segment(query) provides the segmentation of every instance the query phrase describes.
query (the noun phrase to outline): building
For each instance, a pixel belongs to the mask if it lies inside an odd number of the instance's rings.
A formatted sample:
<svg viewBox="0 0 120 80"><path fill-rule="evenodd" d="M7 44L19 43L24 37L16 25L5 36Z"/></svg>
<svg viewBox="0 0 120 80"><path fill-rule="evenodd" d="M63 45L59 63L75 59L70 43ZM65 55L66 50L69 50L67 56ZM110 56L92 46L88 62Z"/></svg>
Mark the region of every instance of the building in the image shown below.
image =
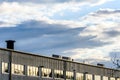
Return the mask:
<svg viewBox="0 0 120 80"><path fill-rule="evenodd" d="M0 49L0 80L120 80L120 71L118 70L107 68L103 66L105 65L99 64L97 66L93 65L91 65L75 62L70 58L68 57L62 57L58 55L53 55L53 57L49 57L33 54L17 51L14 50L14 41L9 40L8 42L7 40L7 49L1 48Z"/></svg>

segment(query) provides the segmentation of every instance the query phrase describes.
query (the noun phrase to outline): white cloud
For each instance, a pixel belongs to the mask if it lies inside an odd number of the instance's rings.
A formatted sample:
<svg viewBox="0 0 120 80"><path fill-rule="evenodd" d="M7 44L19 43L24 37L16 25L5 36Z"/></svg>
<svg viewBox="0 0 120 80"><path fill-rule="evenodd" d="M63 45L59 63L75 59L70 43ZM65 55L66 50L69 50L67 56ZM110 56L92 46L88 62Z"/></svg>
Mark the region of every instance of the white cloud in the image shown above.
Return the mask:
<svg viewBox="0 0 120 80"><path fill-rule="evenodd" d="M56 4L69 3L81 3L88 4L86 3L93 4L96 5L94 4L99 5L109 1L114 1L112 0L28 0L30 1L26 0L28 1L24 0L11 0L8 2L13 2L26 3L27 2L32 3L45 4ZM0 2L4 2L4 0L0 0Z"/></svg>
<svg viewBox="0 0 120 80"><path fill-rule="evenodd" d="M69 54L67 53L71 54L71 57L75 59L92 59L105 60L109 60L104 58L107 57L108 55L109 54L105 54L100 50L96 48L95 49L83 48L76 48L78 49L74 49L63 52L64 53Z"/></svg>
<svg viewBox="0 0 120 80"><path fill-rule="evenodd" d="M94 13L92 13L86 16L81 19L81 26L83 26L86 28L81 32L80 32L79 36L82 37L88 37L92 36L94 37L89 40L91 40L100 43L98 42L106 43L108 44L104 44L104 45L92 48L80 48L69 50L64 51L63 53L70 54L72 58L80 60L78 59L87 59L90 61L88 62L93 62L93 60L102 61L110 61L111 56L110 55L111 52L115 52L120 50L120 41L119 43L120 37L120 17L119 19L120 15L120 10L104 9L100 9L100 10Z"/></svg>
<svg viewBox="0 0 120 80"><path fill-rule="evenodd" d="M113 44L112 44L99 47L93 48L78 48L64 51L64 53L63 51L64 55L68 55L72 58L79 61L83 61L84 62L85 60L85 63L90 64L96 64L100 62L110 62L112 65L111 60L112 55L111 57L110 55L111 52L115 52L119 50L120 50L120 44L119 46L120 43L115 42L117 43ZM107 67L112 67L110 65L108 66L107 64Z"/></svg>
<svg viewBox="0 0 120 80"><path fill-rule="evenodd" d="M0 7L0 12L1 10L0 17L0 22L2 22L8 24L9 24L9 26L18 24L27 20L30 20L38 17L39 19L43 14L40 12L39 12L37 8L33 8L32 6L28 6L22 5L18 3L2 3Z"/></svg>
<svg viewBox="0 0 120 80"><path fill-rule="evenodd" d="M80 36L85 36L83 37L88 36L95 36L95 38L93 40L105 42L114 42L120 38L119 36L120 35L117 36L112 36L112 38L109 34L105 33L111 31L111 35L112 33L112 31L118 32L118 34L119 34L120 30L119 28L120 22L120 18L119 20L120 14L120 10L99 10L101 11L97 11L96 13L93 13L83 18L83 22L84 24L82 25L87 27L80 33Z"/></svg>
<svg viewBox="0 0 120 80"><path fill-rule="evenodd" d="M57 24L66 25L77 26L80 24L77 22L75 22L71 20L72 21L68 20L55 20L49 19L49 16L55 15L53 14L62 10L64 10L68 8L69 8L68 4L64 3L65 4L60 4L56 5L56 4L52 6L48 5L47 6L45 5L34 4L28 3L24 4L15 2L11 3L3 2L5 3L1 3L0 8L1 13L0 14L0 20L1 24L0 25L1 27L16 26L17 24L21 24L23 22L31 20L42 21L46 22L50 24Z"/></svg>
<svg viewBox="0 0 120 80"><path fill-rule="evenodd" d="M112 0L96 0L98 1L94 0L93 0L94 4L91 4L91 6L95 6L103 4L109 1L114 1Z"/></svg>
<svg viewBox="0 0 120 80"><path fill-rule="evenodd" d="M56 1L56 0L51 1L47 0L45 1L41 0L37 0L33 1L34 0L25 1L24 3L24 0L23 1L19 0L13 0L8 2L0 1L3 3L0 3L0 24L1 22L0 26L3 27L8 26L6 27L10 26L14 26L18 24L22 24L20 23L25 21L32 20L36 20L43 21L53 24L59 23L63 23L65 25L70 25L78 27L80 26L80 23L76 21L71 21L67 20L61 21L57 20L53 20L48 17L56 15L56 13L64 14L63 13L63 11L70 10L72 11L70 12L75 12L81 10L81 6L87 5L89 6L93 4L93 5L97 4L102 1L100 0L96 1L92 0L83 0L85 1L79 0L68 0L64 1L66 0L61 1L61 0ZM102 0L103 3L108 1L112 1L110 0L104 0L104 1ZM36 3L31 3L34 2ZM43 2L42 4L40 3ZM53 3L50 3L51 2ZM72 25L71 23L72 22Z"/></svg>

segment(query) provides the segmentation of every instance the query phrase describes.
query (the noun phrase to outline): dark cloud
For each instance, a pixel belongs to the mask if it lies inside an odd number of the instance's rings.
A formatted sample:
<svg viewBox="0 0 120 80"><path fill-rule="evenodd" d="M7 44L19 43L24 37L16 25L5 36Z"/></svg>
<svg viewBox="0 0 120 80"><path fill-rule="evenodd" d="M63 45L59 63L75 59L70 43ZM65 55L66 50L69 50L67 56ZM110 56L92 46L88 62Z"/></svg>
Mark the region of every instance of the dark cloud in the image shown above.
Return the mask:
<svg viewBox="0 0 120 80"><path fill-rule="evenodd" d="M96 12L96 14L111 14L116 13L120 13L120 10L111 10L113 11L109 10L105 9L107 10L101 10Z"/></svg>
<svg viewBox="0 0 120 80"><path fill-rule="evenodd" d="M115 37L120 35L120 32L119 31L111 30L109 31L105 31L104 33L108 35L110 37Z"/></svg>
<svg viewBox="0 0 120 80"><path fill-rule="evenodd" d="M97 12L92 14L92 16L98 16L102 14L104 15L108 14L107 15L111 14L115 14L120 13L120 9L113 10L105 9L101 9L103 10L98 10Z"/></svg>
<svg viewBox="0 0 120 80"><path fill-rule="evenodd" d="M72 28L64 27L67 25L53 24L49 24L44 22L36 21L27 21L29 22L25 22L15 27L11 28L0 28L0 33L1 31L0 37L1 35L1 40L3 41L7 39L15 39L17 41L16 44L16 49L25 51L34 52L38 53L38 52L50 54L49 53L59 53L65 50L76 48L91 48L104 45L104 43L96 42L89 40L93 38L94 37L81 37L78 35L84 28Z"/></svg>

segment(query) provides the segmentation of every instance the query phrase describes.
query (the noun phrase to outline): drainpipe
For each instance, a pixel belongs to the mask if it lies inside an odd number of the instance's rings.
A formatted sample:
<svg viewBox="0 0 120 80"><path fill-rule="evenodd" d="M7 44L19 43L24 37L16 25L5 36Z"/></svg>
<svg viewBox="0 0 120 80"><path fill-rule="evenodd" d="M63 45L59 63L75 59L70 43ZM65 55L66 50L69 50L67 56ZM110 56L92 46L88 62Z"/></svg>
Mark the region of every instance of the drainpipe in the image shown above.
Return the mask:
<svg viewBox="0 0 120 80"><path fill-rule="evenodd" d="M63 72L64 80L66 80L66 74L67 64L65 60L64 63L63 68L64 68Z"/></svg>

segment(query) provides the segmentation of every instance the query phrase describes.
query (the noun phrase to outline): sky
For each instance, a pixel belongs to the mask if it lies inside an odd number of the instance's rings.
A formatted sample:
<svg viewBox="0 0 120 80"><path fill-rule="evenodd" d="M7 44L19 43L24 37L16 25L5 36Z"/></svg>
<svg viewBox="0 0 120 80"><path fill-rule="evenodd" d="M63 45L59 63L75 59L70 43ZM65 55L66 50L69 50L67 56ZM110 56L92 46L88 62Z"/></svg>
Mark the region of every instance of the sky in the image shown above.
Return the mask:
<svg viewBox="0 0 120 80"><path fill-rule="evenodd" d="M100 63L105 64L106 68L107 67L113 68L114 66L111 61L111 59L117 55L116 59L120 59L120 41L119 43L120 37L120 0L0 0L0 47L2 48L6 48L5 40L15 40L15 50L37 54L46 56L50 56L53 54L64 56L67 56L72 58L76 61L83 62L87 64L94 64Z"/></svg>

